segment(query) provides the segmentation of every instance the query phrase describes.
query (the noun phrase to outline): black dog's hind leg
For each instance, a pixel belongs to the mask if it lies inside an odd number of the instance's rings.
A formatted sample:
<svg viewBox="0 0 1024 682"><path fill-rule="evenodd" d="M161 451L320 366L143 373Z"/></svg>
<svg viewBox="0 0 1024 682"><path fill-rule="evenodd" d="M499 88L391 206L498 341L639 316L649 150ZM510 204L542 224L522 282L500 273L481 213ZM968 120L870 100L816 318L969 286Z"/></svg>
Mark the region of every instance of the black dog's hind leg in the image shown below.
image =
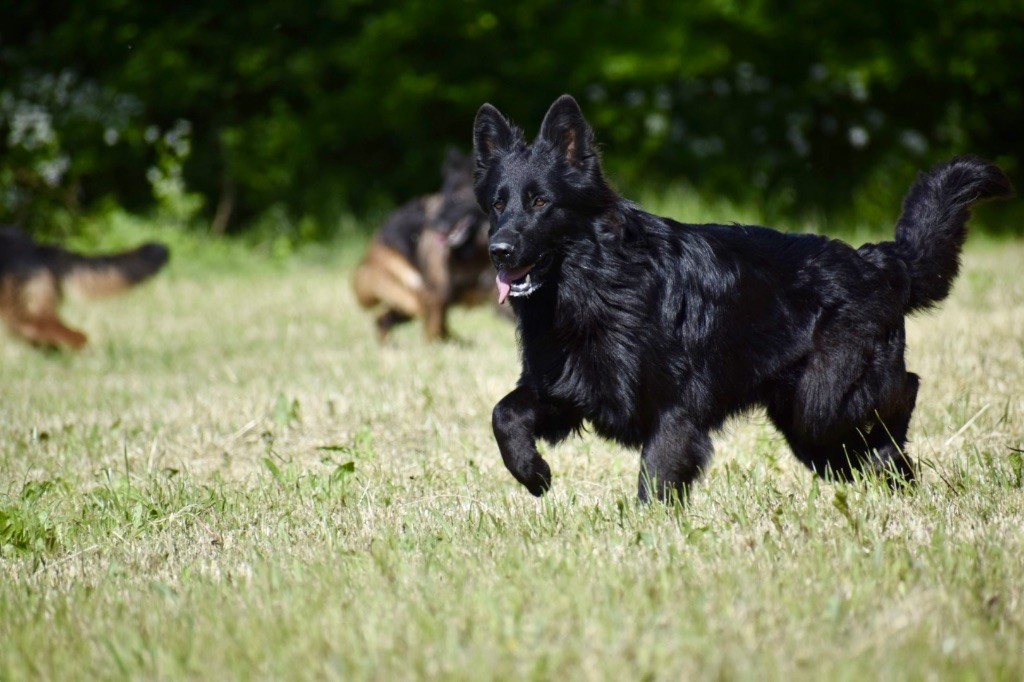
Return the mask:
<svg viewBox="0 0 1024 682"><path fill-rule="evenodd" d="M574 417L540 401L535 391L526 386L519 386L497 403L492 412L492 424L495 437L505 465L515 478L535 496L541 496L551 487L551 468L537 451L536 442L538 436L553 443L563 439L580 425L583 419Z"/></svg>
<svg viewBox="0 0 1024 682"><path fill-rule="evenodd" d="M680 500L685 501L690 484L700 477L713 456L713 448L708 432L695 426L684 417L670 410L661 414L655 431L644 444L641 455L641 467L638 486L638 498L643 502L649 502L652 489L656 498L662 501Z"/></svg>
<svg viewBox="0 0 1024 682"><path fill-rule="evenodd" d="M890 483L911 482L916 478L915 468L913 462L906 453L907 434L919 387L919 376L913 373L907 373L902 393L897 401L888 407L887 414L877 416L875 425L867 437L868 454L867 465L889 478Z"/></svg>
<svg viewBox="0 0 1024 682"><path fill-rule="evenodd" d="M902 391L884 407L884 412L878 410L860 425L828 438L814 438L798 431L791 422L791 413L774 406L768 410L774 421L786 437L794 453L803 464L820 475L841 480L850 480L854 470L870 470L883 475L892 484L912 482L915 478L915 468L905 449L909 425L919 385L919 376L906 372Z"/></svg>

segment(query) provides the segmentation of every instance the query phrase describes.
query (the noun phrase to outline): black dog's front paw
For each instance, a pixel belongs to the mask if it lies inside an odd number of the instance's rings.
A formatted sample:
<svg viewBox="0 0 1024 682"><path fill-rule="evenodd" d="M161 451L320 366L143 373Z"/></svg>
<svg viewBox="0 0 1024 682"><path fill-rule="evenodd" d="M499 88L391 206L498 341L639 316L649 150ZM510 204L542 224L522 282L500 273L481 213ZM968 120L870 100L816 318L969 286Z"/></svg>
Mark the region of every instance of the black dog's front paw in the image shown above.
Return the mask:
<svg viewBox="0 0 1024 682"><path fill-rule="evenodd" d="M539 497L546 493L550 487L551 483L551 471L549 466L543 458L537 456L522 470L512 472L518 481L525 486L532 495Z"/></svg>

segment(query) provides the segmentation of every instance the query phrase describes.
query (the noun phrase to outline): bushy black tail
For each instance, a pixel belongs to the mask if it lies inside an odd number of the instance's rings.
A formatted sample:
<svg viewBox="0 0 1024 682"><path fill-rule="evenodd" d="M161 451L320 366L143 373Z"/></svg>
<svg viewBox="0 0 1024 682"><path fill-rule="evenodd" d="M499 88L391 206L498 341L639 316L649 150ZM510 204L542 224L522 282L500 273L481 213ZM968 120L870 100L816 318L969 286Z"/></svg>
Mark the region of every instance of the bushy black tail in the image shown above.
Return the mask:
<svg viewBox="0 0 1024 682"><path fill-rule="evenodd" d="M962 156L921 174L904 199L902 214L896 226L896 251L906 265L911 280L907 312L928 308L945 299L959 270L960 253L965 240L971 207L980 200L1012 196L1013 187L1003 171L993 164L973 156Z"/></svg>

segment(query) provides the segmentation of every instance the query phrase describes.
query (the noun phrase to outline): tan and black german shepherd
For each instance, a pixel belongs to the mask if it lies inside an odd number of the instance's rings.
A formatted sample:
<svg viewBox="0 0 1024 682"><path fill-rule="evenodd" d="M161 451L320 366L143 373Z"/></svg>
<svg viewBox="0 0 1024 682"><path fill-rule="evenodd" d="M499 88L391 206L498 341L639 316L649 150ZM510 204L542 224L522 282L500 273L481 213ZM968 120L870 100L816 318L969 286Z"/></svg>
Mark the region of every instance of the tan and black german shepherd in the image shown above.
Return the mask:
<svg viewBox="0 0 1024 682"><path fill-rule="evenodd" d="M40 244L22 230L4 226L0 230L0 315L12 333L34 345L42 347L80 349L88 340L85 334L61 322L58 311L65 291L70 289L86 297L100 297L112 295L148 279L159 271L170 257L167 247L158 243L148 243L123 253L85 256L54 245Z"/></svg>
<svg viewBox="0 0 1024 682"><path fill-rule="evenodd" d="M357 299L364 308L384 307L376 320L378 336L383 341L393 327L416 318L423 318L425 336L429 340L448 339L447 312L451 305L471 306L484 303L493 298L495 272L487 251L488 219L476 204L473 192L472 160L453 150L448 153L443 169L444 182L440 192L414 199L395 210L376 233L363 260L356 270L353 283Z"/></svg>

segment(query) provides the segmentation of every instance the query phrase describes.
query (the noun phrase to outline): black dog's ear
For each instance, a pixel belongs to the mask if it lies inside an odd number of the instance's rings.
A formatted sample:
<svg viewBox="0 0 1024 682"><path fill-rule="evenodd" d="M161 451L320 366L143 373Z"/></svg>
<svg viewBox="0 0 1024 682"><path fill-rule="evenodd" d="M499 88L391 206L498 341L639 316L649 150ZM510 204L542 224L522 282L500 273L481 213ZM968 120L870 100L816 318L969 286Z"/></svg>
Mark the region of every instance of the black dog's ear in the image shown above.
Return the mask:
<svg viewBox="0 0 1024 682"><path fill-rule="evenodd" d="M556 149L560 151L566 161L573 165L579 165L594 155L593 150L594 142L592 130L584 118L581 110L575 99L569 95L562 95L550 107L541 124L540 137L548 142Z"/></svg>
<svg viewBox="0 0 1024 682"><path fill-rule="evenodd" d="M522 139L521 134L517 129L513 128L509 121L492 105L485 103L479 109L476 116L474 126L474 151L477 167L487 166L492 158L496 155L509 150Z"/></svg>

